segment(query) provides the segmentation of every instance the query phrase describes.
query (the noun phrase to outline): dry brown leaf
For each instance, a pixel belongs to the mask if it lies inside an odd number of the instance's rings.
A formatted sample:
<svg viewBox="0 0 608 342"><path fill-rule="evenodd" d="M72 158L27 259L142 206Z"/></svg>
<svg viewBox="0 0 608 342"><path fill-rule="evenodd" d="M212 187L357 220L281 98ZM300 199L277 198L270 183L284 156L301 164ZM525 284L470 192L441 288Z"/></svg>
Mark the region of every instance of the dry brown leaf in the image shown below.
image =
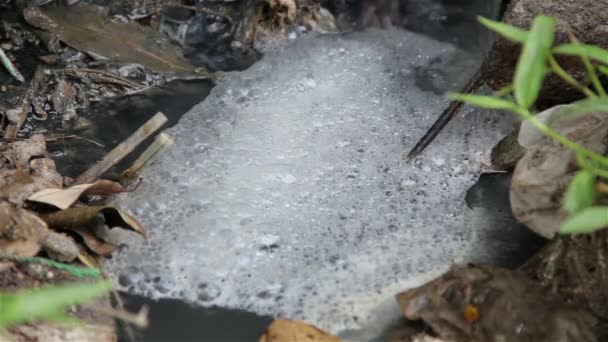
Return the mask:
<svg viewBox="0 0 608 342"><path fill-rule="evenodd" d="M39 177L35 177L22 170L0 170L0 199L4 199L13 204L19 206L21 206L26 199L32 194L46 188L52 187L51 183Z"/></svg>
<svg viewBox="0 0 608 342"><path fill-rule="evenodd" d="M56 169L55 163L52 159L46 158L37 158L29 161L30 173L34 176L39 177L49 182L50 182L52 188L60 188L63 184L63 178Z"/></svg>
<svg viewBox="0 0 608 342"><path fill-rule="evenodd" d="M84 244L93 252L98 255L103 256L108 256L116 250L118 246L107 242L99 238L92 233L86 228L79 227L77 228L70 228L70 230L74 232L80 236L83 240Z"/></svg>
<svg viewBox="0 0 608 342"><path fill-rule="evenodd" d="M146 233L144 228L139 224L137 220L128 214L123 212L112 206L93 206L89 207L85 207L71 208L47 214L41 215L42 218L49 226L59 228L77 228L86 226L93 222L100 213L104 217L106 225L111 228L115 227L119 227L136 232L146 238Z"/></svg>
<svg viewBox="0 0 608 342"><path fill-rule="evenodd" d="M104 57L113 62L124 63L138 63L156 72L193 73L195 68L167 38L159 33L135 23L112 22L98 13L94 6L80 3L67 9L59 7L52 7L43 9L36 7L26 8L24 17L30 25L46 30L55 35L66 44L79 51Z"/></svg>
<svg viewBox="0 0 608 342"><path fill-rule="evenodd" d="M340 342L340 339L325 332L313 326L300 321L284 319L278 319L271 323L266 332L261 337L259 341L264 342Z"/></svg>
<svg viewBox="0 0 608 342"><path fill-rule="evenodd" d="M35 256L40 251L41 247L40 243L32 239L28 239L8 240L0 239L0 251L7 254L20 256L27 257Z"/></svg>
<svg viewBox="0 0 608 342"><path fill-rule="evenodd" d="M40 134L35 134L28 139L9 143L7 149L1 154L6 158L18 169L27 170L29 169L29 161L34 157L43 157L46 153L46 145L44 136Z"/></svg>
<svg viewBox="0 0 608 342"><path fill-rule="evenodd" d="M49 232L46 223L37 216L24 209L17 207L3 200L0 204L0 251L7 253L23 256L33 256L37 254L41 247L42 242Z"/></svg>
<svg viewBox="0 0 608 342"><path fill-rule="evenodd" d="M125 188L119 183L107 180L98 180L93 183L81 184L64 189L53 189L55 188L41 190L29 196L28 199L30 201L52 205L60 209L66 209L73 205L82 195L109 195L124 192L128 192L129 190Z"/></svg>

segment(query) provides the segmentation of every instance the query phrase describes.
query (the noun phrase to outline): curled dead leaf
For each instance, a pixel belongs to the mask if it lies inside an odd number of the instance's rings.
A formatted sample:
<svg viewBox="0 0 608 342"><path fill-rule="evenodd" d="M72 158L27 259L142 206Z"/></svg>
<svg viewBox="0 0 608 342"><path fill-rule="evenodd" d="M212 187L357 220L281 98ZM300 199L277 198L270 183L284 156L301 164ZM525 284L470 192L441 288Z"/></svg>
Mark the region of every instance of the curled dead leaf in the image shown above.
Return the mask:
<svg viewBox="0 0 608 342"><path fill-rule="evenodd" d="M340 342L340 339L321 330L311 325L305 323L301 321L284 319L278 319L271 323L266 332L261 337L259 341L262 342L314 342Z"/></svg>
<svg viewBox="0 0 608 342"><path fill-rule="evenodd" d="M146 234L145 230L137 220L128 214L123 212L116 208L111 206L93 206L87 207L70 208L63 210L41 215L42 218L49 226L59 228L74 228L85 227L91 224L100 214L104 217L106 225L111 228L115 227L119 227L136 232L146 238Z"/></svg>
<svg viewBox="0 0 608 342"><path fill-rule="evenodd" d="M30 195L27 199L30 201L52 205L60 209L66 209L73 205L82 195L108 195L130 191L117 182L106 180L99 180L92 183L82 184L77 185L64 189L59 189L51 188L42 190Z"/></svg>
<svg viewBox="0 0 608 342"><path fill-rule="evenodd" d="M86 228L80 227L73 227L69 229L81 237L84 243L91 251L100 256L108 256L116 250L118 246L107 242L96 236L92 233Z"/></svg>

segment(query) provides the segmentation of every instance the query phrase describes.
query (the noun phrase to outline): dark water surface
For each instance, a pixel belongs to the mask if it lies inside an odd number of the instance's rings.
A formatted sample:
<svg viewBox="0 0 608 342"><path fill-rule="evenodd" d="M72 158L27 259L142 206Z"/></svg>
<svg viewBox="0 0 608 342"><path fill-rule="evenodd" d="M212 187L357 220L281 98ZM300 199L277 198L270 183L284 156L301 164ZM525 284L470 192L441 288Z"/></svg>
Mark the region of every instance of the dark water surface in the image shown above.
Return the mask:
<svg viewBox="0 0 608 342"><path fill-rule="evenodd" d="M123 325L119 330L119 342L191 342L257 341L273 318L266 316L259 316L245 311L216 308L204 308L196 307L175 299L163 299L155 301L145 297L123 293L122 296L126 309L132 312L137 312L144 304L150 308L149 318L150 322L149 328L142 330L131 328L135 341L132 341Z"/></svg>

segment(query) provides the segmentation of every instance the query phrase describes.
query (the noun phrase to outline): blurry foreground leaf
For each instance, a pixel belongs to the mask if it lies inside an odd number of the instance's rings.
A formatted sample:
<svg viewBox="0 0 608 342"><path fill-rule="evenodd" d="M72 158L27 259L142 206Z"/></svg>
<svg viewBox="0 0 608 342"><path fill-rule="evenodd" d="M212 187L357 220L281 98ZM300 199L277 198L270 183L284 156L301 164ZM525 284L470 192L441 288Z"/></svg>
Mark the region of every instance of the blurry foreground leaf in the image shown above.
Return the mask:
<svg viewBox="0 0 608 342"><path fill-rule="evenodd" d="M565 234L591 233L606 227L608 227L608 207L603 206L599 207L590 207L572 215L563 223L560 229L560 233Z"/></svg>
<svg viewBox="0 0 608 342"><path fill-rule="evenodd" d="M25 290L15 293L0 293L0 328L4 328L14 324L17 324L39 319L44 319L56 321L66 317L62 310L71 305L81 304L105 294L111 290L111 283L107 281L95 283L85 283L56 286Z"/></svg>
<svg viewBox="0 0 608 342"><path fill-rule="evenodd" d="M594 190L595 176L590 172L586 170L580 170L575 176L571 182L565 195L564 202L564 207L570 214L576 213L591 206L594 201Z"/></svg>
<svg viewBox="0 0 608 342"><path fill-rule="evenodd" d="M525 31L518 28L501 22L495 21L482 17L478 17L478 21L486 27L499 34L505 38L515 42L521 43L525 43L528 37L528 33Z"/></svg>
<svg viewBox="0 0 608 342"><path fill-rule="evenodd" d="M588 98L574 102L569 105L563 109L555 112L547 122L550 127L553 123L563 118L573 118L581 116L589 113L608 112L608 98L597 97L599 98Z"/></svg>
<svg viewBox="0 0 608 342"><path fill-rule="evenodd" d="M456 100L483 108L492 109L506 109L506 110L514 108L514 104L506 100L501 99L496 97L468 94L448 94L448 98L452 100Z"/></svg>
<svg viewBox="0 0 608 342"><path fill-rule="evenodd" d="M517 65L514 77L514 90L517 103L524 108L529 108L535 101L540 91L545 76L546 68L545 62L549 56L551 47L553 42L555 21L553 18L545 16L539 16L534 19L528 38L525 43Z"/></svg>
<svg viewBox="0 0 608 342"><path fill-rule="evenodd" d="M589 58L603 63L608 65L608 50L603 49L598 46L578 43L570 43L557 46L553 50L554 53L559 54L573 56L584 56Z"/></svg>

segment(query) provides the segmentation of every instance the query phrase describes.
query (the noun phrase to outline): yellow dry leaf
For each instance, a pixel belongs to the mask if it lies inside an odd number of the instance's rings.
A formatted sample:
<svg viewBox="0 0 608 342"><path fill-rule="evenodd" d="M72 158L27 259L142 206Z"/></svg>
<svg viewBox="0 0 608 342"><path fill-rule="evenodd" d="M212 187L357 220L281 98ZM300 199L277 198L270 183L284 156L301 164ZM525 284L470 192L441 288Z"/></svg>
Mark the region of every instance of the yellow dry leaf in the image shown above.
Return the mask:
<svg viewBox="0 0 608 342"><path fill-rule="evenodd" d="M284 319L279 319L271 323L264 335L260 338L259 342L341 342L341 339L327 333L313 326L301 321Z"/></svg>

